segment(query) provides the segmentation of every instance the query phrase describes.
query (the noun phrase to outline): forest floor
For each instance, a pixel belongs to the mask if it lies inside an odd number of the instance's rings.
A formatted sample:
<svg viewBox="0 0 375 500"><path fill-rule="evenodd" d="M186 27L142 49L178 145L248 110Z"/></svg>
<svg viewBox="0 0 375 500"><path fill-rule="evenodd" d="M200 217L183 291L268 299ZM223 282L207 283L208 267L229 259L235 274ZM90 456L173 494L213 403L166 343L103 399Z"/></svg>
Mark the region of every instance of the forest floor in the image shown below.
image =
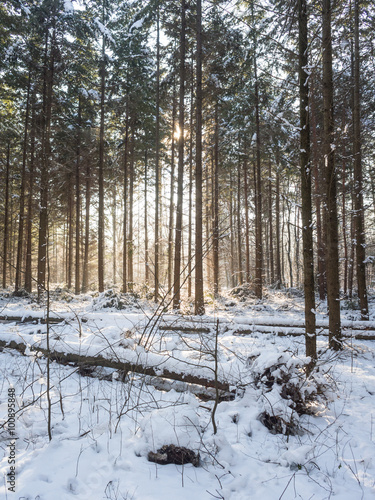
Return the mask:
<svg viewBox="0 0 375 500"><path fill-rule="evenodd" d="M107 359L150 367L158 376L166 372L199 378L228 385L231 395L220 401L215 412L215 401L202 396L196 386L106 367L94 370L89 366L50 362L50 407L46 391L48 381L47 360L38 349L47 347L47 325L39 319L46 316L46 308L29 297L15 298L4 291L0 297L0 339L3 346L12 341L26 345L24 354L7 347L0 348L0 466L3 477L0 498L30 500L164 500L219 499L232 500L325 499L354 500L375 498L375 340L353 338L354 329L370 335L375 333L375 295L370 296L370 331L365 329L352 302L342 301L342 317L345 328L344 350L338 353L329 350L326 334L327 311L325 302L317 303L319 361L307 378L304 336L297 336L303 324L303 296L298 290L268 291L261 302L243 288L210 301L204 317L192 317L189 304L178 314L159 310L145 299L112 292L75 296L61 290L51 293L50 317L63 319L49 326L49 347L53 351ZM160 465L148 460L164 445L189 448L194 463ZM24 318L35 317L35 321L6 320L6 316ZM183 454L184 450L170 447L175 456ZM14 429L12 421L13 395L15 412ZM48 436L49 409L52 439ZM15 471L15 493L11 480Z"/></svg>

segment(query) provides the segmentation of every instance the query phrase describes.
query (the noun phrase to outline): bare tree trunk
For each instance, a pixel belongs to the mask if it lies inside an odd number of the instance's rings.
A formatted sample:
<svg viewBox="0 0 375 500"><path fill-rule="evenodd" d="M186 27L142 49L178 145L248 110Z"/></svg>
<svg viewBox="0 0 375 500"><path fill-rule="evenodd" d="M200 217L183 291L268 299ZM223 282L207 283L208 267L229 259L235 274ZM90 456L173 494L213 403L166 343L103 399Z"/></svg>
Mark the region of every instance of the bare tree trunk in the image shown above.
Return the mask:
<svg viewBox="0 0 375 500"><path fill-rule="evenodd" d="M250 251L249 228L249 210L248 195L249 197L248 188L248 170L247 159L245 158L243 167L244 171L244 190L245 212L245 240L246 262L246 272L245 277L246 283L250 283ZM246 155L246 150L245 153Z"/></svg>
<svg viewBox="0 0 375 500"><path fill-rule="evenodd" d="M354 0L354 12L355 16L354 37L354 88L353 111L353 128L354 142L353 146L354 160L354 197L355 219L356 257L356 262L358 289L358 294L362 320L369 320L369 314L366 281L366 267L365 263L366 257L366 250L364 228L363 186L361 144L360 115L360 59L359 36L359 6L360 0Z"/></svg>
<svg viewBox="0 0 375 500"><path fill-rule="evenodd" d="M173 228L174 206L174 186L175 164L175 120L176 110L175 87L173 90L173 98L172 121L172 130L171 153L171 166L170 189L169 221L168 236L168 291L172 290L173 263L172 254L173 256Z"/></svg>
<svg viewBox="0 0 375 500"><path fill-rule="evenodd" d="M215 124L214 147L214 154L213 191L213 263L214 285L214 295L218 297L219 291L219 128L218 105L216 102L215 113Z"/></svg>
<svg viewBox="0 0 375 500"><path fill-rule="evenodd" d="M197 16L196 39L197 44L196 63L196 157L195 178L196 198L195 239L195 314L202 315L205 311L204 307L203 268L203 235L202 220L203 216L202 201L203 194L202 167L202 107L203 103L202 84L202 4L201 0L197 0Z"/></svg>
<svg viewBox="0 0 375 500"><path fill-rule="evenodd" d="M311 98L311 123L312 135L313 155L314 187L315 202L316 222L317 248L317 271L319 296L320 300L325 300L326 296L326 282L325 259L325 238L323 238L323 227L321 203L321 198L322 194L321 189L321 173L318 167L318 145L316 121L315 102L314 80L313 78L310 92Z"/></svg>
<svg viewBox="0 0 375 500"><path fill-rule="evenodd" d="M26 103L26 109L24 127L23 153L22 158L21 184L20 191L19 221L18 233L17 250L16 275L15 280L15 291L18 291L21 285L22 262L24 242L24 230L25 208L25 194L26 172L27 145L29 120L30 100L30 86L31 76L29 70Z"/></svg>
<svg viewBox="0 0 375 500"><path fill-rule="evenodd" d="M276 274L277 288L281 287L282 280L281 273L281 263L280 240L280 175L278 157L277 159L276 183L276 195L275 204L276 204L275 208L276 214Z"/></svg>
<svg viewBox="0 0 375 500"><path fill-rule="evenodd" d="M73 257L73 213L74 197L74 193L73 172L69 172L68 189L68 212L67 223L68 229L67 252L67 288L70 290L72 286L72 279Z"/></svg>
<svg viewBox="0 0 375 500"><path fill-rule="evenodd" d="M191 298L192 292L192 234L193 230L192 226L193 194L193 125L194 103L194 72L193 68L194 64L194 58L192 58L191 67L191 83L190 106L190 114L189 127L190 131L189 140L189 184L188 211L188 263L187 261L188 270L187 282L188 288L188 298Z"/></svg>
<svg viewBox="0 0 375 500"><path fill-rule="evenodd" d="M34 179L35 157L35 125L36 121L35 102L35 97L33 94L32 103L32 111L30 137L30 151L29 174L28 183L29 187L28 194L27 222L26 253L25 278L25 290L30 293L32 292L32 234L33 212L33 195Z"/></svg>
<svg viewBox="0 0 375 500"><path fill-rule="evenodd" d="M2 284L3 288L6 288L7 280L8 256L9 240L9 194L10 172L10 142L8 142L7 149L6 163L5 182L5 189L4 212L4 225L3 248L3 269Z"/></svg>
<svg viewBox="0 0 375 500"><path fill-rule="evenodd" d="M50 55L48 58L48 34L46 34L44 62L43 104L42 115L41 161L40 184L40 200L39 223L38 263L38 299L40 299L42 293L46 288L46 270L47 256L48 234L48 188L49 172L50 150L50 128L52 108L52 95L54 67L55 39L55 30L53 30L51 44Z"/></svg>
<svg viewBox="0 0 375 500"><path fill-rule="evenodd" d="M122 289L123 293L127 293L127 283L128 279L127 260L128 247L127 234L127 224L128 212L127 208L128 198L128 160L129 138L129 99L127 95L126 108L125 126L124 151L124 189L123 187L124 195L124 208L123 231L123 278Z"/></svg>
<svg viewBox="0 0 375 500"><path fill-rule="evenodd" d="M176 218L175 241L174 272L174 283L173 306L176 310L180 308L181 268L181 256L183 201L183 181L184 159L184 108L185 86L185 76L186 28L186 24L185 13L186 9L185 0L181 0L181 21L180 44L180 80L179 103L179 134L178 151L179 155L178 164L177 197Z"/></svg>
<svg viewBox="0 0 375 500"><path fill-rule="evenodd" d="M134 236L133 232L134 220L134 165L135 159L134 155L135 149L135 121L134 116L131 123L130 157L129 174L129 218L128 239L128 243L127 250L128 254L127 258L128 262L128 279L131 290L133 290L134 282L134 265L133 261L134 253ZM157 199L155 203L158 203Z"/></svg>
<svg viewBox="0 0 375 500"><path fill-rule="evenodd" d="M271 161L269 161L269 169L268 174L269 178L268 191L268 207L269 229L269 258L270 276L271 282L273 285L275 281L274 264L273 238L273 221L272 204L273 206L272 199L272 178Z"/></svg>
<svg viewBox="0 0 375 500"><path fill-rule="evenodd" d="M117 279L116 280L117 270L117 219L116 215L117 196L117 192L116 179L113 179L112 194L113 198L112 211L112 232L113 236L112 238L113 244L112 267L113 284L116 285Z"/></svg>
<svg viewBox="0 0 375 500"><path fill-rule="evenodd" d="M348 273L348 294L350 299L352 299L353 293L354 271L355 249L355 236L354 211L354 200L352 199L351 215L350 226L350 239L351 243L349 261L348 268L349 266Z"/></svg>
<svg viewBox="0 0 375 500"><path fill-rule="evenodd" d="M324 132L324 156L326 176L326 209L327 230L326 234L327 242L326 246L327 250L327 263L326 267L327 275L327 297L329 312L329 345L331 349L338 350L342 348L341 336L339 268L338 239L338 221L336 201L337 196L336 191L337 177L335 165L334 149L332 146L334 142L333 93L332 60L331 15L331 0L322 0L322 22L323 26L322 33L323 67L323 110Z"/></svg>
<svg viewBox="0 0 375 500"><path fill-rule="evenodd" d="M149 255L148 232L148 152L146 148L145 153L145 159L144 182L144 217L145 239L145 281L147 285L149 282L149 276L150 272L149 265Z"/></svg>
<svg viewBox="0 0 375 500"><path fill-rule="evenodd" d="M242 262L242 245L241 210L241 161L239 157L237 172L237 233L238 255L238 280L240 285L242 285L244 281Z"/></svg>
<svg viewBox="0 0 375 500"><path fill-rule="evenodd" d="M342 223L343 241L344 251L344 287L343 285L344 292L344 296L347 296L348 284L348 252L347 233L347 229L346 225L347 221L346 200L346 162L344 157L342 163Z"/></svg>
<svg viewBox="0 0 375 500"><path fill-rule="evenodd" d="M260 128L259 92L259 85L257 73L257 37L255 29L253 30L254 52L254 78L255 86L254 90L255 106L256 139L256 165L255 190L256 204L255 231L256 235L255 250L256 254L255 263L255 294L258 299L262 299L263 275L263 255L262 232L262 192L261 169L261 160L260 155L261 151ZM254 21L253 3L252 5L252 16Z"/></svg>
<svg viewBox="0 0 375 500"><path fill-rule="evenodd" d="M104 139L105 117L105 93L106 89L105 84L105 56L105 36L103 33L101 58L100 65L100 75L101 79L100 96L100 120L99 143L99 158L98 191L98 272L98 282L99 292L104 292L104 275L105 271L104 256L105 249L104 237L105 226L104 207ZM103 3L103 25L104 21L104 1Z"/></svg>
<svg viewBox="0 0 375 500"><path fill-rule="evenodd" d="M159 152L160 148L159 140L160 128L160 36L159 13L159 1L157 4L157 38L156 42L157 56L156 87L156 148L155 171L155 247L154 264L155 292L154 297L156 303L159 298L159 223L159 209L160 203L159 199L160 177Z"/></svg>
<svg viewBox="0 0 375 500"><path fill-rule="evenodd" d="M308 26L307 7L306 0L298 0L299 22L299 85L300 107L300 158L301 180L302 214L303 261L304 277L305 313L305 333L306 355L313 360L317 359L316 338L315 297L314 274L313 245L312 195L311 163L310 152L310 131L309 108L309 85L308 80L309 76L308 65Z"/></svg>
<svg viewBox="0 0 375 500"><path fill-rule="evenodd" d="M89 258L90 236L90 214L91 192L91 174L90 163L88 160L86 165L85 180L85 227L84 250L83 266L82 285L82 292L87 292L89 283Z"/></svg>
<svg viewBox="0 0 375 500"><path fill-rule="evenodd" d="M75 294L80 294L80 249L81 227L81 223L80 219L81 211L80 175L81 155L81 129L82 125L81 108L81 96L79 96L78 104L77 141L76 158L75 181L75 186L76 190L75 195L75 243Z"/></svg>
<svg viewBox="0 0 375 500"><path fill-rule="evenodd" d="M235 261L234 257L235 253L235 238L234 227L235 221L234 221L233 198L234 184L233 179L232 170L230 170L230 198L229 202L230 222L230 253L231 251L230 260L231 278L230 283L230 287L234 288L236 286L235 271Z"/></svg>

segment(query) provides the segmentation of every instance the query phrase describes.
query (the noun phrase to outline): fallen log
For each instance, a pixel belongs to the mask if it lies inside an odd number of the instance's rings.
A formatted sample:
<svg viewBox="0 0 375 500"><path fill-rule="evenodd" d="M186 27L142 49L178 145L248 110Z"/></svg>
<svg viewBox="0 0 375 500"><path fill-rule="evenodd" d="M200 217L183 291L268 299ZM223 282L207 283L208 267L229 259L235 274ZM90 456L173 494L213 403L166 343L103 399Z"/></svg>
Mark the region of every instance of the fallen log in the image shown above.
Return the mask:
<svg viewBox="0 0 375 500"><path fill-rule="evenodd" d="M46 324L48 320L44 317L26 316L19 316L1 315L0 318L0 322L4 322L9 323L13 322L20 323L31 323L35 322L36 325L39 321L40 323L41 324ZM57 324L63 322L66 318L50 317L48 321L50 325L51 324Z"/></svg>
<svg viewBox="0 0 375 500"><path fill-rule="evenodd" d="M251 335L255 333L274 334L280 337L284 337L291 336L293 337L304 336L305 332L302 327L291 328L285 327L280 327L273 325L271 329L269 325L252 325L251 329L240 329L233 331L233 335L238 336L244 336ZM366 334L362 333L354 333L355 331L353 329L351 334L347 334L345 328L342 331L342 337L345 339L368 340L375 340L375 331L366 331ZM324 332L322 327L321 330L317 332L317 336L329 337L329 334ZM362 332L364 330L358 330Z"/></svg>
<svg viewBox="0 0 375 500"><path fill-rule="evenodd" d="M102 356L86 356L75 353L66 353L55 351L49 351L44 348L33 346L30 350L37 353L40 353L51 360L59 363L65 365L85 366L106 367L115 369L123 373L124 377L130 372L134 372L141 375L146 375L152 377L160 377L186 383L209 388L217 388L223 393L234 395L234 391L230 387L228 383L220 381L183 373L173 372L165 368L156 367L155 368L125 361L119 361L106 358ZM0 347L14 349L24 354L28 346L24 344L13 341L8 342L0 339Z"/></svg>
<svg viewBox="0 0 375 500"><path fill-rule="evenodd" d="M197 327L181 326L175 325L177 326L169 325L161 325L158 327L160 331L183 332L181 333L210 333L211 329L210 328L202 327Z"/></svg>

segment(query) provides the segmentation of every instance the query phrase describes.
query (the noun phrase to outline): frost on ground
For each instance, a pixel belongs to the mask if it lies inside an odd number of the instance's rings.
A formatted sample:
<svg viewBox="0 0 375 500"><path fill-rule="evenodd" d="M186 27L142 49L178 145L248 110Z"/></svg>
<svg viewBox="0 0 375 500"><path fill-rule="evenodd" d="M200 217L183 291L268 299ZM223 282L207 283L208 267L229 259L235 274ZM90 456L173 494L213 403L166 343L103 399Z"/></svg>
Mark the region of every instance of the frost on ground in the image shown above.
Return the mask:
<svg viewBox="0 0 375 500"><path fill-rule="evenodd" d="M212 413L215 401L201 399L180 384L168 391L157 389L139 374L124 374L107 368L94 378L87 367L65 366L52 362L50 366L52 441L48 440L47 370L45 358L36 354L34 348L46 343L46 324L0 323L0 340L27 344L26 356L5 347L0 354L0 441L2 452L0 465L4 480L0 492L0 498L36 500L111 499L115 500L224 499L228 500L327 499L354 500L375 498L375 341L347 339L344 351L338 355L328 350L326 337L319 337L320 358L316 370L306 379L303 337L279 337L273 333L262 333L253 328L251 336L232 335L237 324L286 324L302 320L302 299L296 294L272 294L261 303L243 294L228 296L212 308L200 322L189 316L165 314L158 323L152 323L153 311L146 303L126 297L112 299L109 293L99 297L65 298L56 297L51 314L67 317L66 322L50 326L51 348L64 352L76 352L122 360L131 358L152 365L213 378L215 369L215 331L218 320L218 379L229 383L236 392L235 400L219 402L214 417L218 433L213 432ZM16 395L16 494L6 489L10 437L7 425L8 390L14 386ZM199 455L199 463L160 465L147 459L150 453L156 453L166 445L186 448ZM16 300L3 298L1 315L39 316L45 311L25 298ZM355 320L355 310L342 311L347 320ZM317 308L318 320L326 320L325 307ZM183 330L194 321L195 332ZM170 331L161 328L173 325Z"/></svg>

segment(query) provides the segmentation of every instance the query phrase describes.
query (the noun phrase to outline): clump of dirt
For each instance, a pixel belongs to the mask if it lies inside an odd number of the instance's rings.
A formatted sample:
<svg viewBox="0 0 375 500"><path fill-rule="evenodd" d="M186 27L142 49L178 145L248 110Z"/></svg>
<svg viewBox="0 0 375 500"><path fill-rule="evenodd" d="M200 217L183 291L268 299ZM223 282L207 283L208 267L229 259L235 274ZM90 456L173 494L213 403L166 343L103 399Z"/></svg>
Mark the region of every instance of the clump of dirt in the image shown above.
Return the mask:
<svg viewBox="0 0 375 500"><path fill-rule="evenodd" d="M286 420L279 415L270 415L267 411L263 411L258 417L259 421L269 430L271 434L283 434L289 436L293 436L302 434L301 430L298 425L293 419L289 420Z"/></svg>
<svg viewBox="0 0 375 500"><path fill-rule="evenodd" d="M159 449L155 452L150 451L148 455L148 461L156 463L161 465L174 464L181 465L189 463L196 467L200 466L199 465L199 454L187 448L173 445L165 445Z"/></svg>

